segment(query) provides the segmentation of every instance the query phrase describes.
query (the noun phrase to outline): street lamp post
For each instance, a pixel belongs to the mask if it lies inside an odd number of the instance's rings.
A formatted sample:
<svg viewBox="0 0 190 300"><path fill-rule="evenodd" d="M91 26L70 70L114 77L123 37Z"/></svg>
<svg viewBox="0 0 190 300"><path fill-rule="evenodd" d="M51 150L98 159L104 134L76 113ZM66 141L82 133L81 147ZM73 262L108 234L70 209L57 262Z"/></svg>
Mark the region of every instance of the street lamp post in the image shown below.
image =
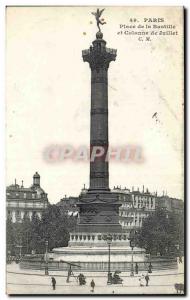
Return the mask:
<svg viewBox="0 0 190 300"><path fill-rule="evenodd" d="M22 254L22 245L20 245L19 248L19 257L21 260Z"/></svg>
<svg viewBox="0 0 190 300"><path fill-rule="evenodd" d="M133 252L134 244L132 240L131 243L131 248L132 252L131 265L131 271L130 276L133 277L134 275L134 270L133 257Z"/></svg>
<svg viewBox="0 0 190 300"><path fill-rule="evenodd" d="M108 277L107 284L112 284L112 279L110 269L110 249L112 240L112 236L110 235L108 235L106 239L107 240L108 248Z"/></svg>
<svg viewBox="0 0 190 300"><path fill-rule="evenodd" d="M45 275L49 275L48 268L48 241L45 241Z"/></svg>
<svg viewBox="0 0 190 300"><path fill-rule="evenodd" d="M20 235L19 244L18 246L17 246L19 250L19 258L21 261L22 253L22 239Z"/></svg>
<svg viewBox="0 0 190 300"><path fill-rule="evenodd" d="M29 250L28 252L28 231L26 231L26 252L28 255Z"/></svg>
<svg viewBox="0 0 190 300"><path fill-rule="evenodd" d="M133 254L134 254L133 251L135 244L135 236L136 232L135 231L131 231L130 236L130 246L132 251L131 264L131 269L130 276L133 277L134 275L134 269Z"/></svg>

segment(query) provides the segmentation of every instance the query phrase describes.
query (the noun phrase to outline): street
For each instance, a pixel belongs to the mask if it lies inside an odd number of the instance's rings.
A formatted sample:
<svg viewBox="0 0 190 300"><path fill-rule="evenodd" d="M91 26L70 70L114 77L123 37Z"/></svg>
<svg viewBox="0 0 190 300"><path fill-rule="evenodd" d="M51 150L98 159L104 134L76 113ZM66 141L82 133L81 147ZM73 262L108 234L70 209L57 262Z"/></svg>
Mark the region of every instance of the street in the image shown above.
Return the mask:
<svg viewBox="0 0 190 300"><path fill-rule="evenodd" d="M184 283L183 264L179 264L177 270L154 271L148 276L150 277L149 286L140 286L139 279L142 274L141 273L131 278L129 273L121 272L121 277L123 280L123 284L111 285L107 285L107 272L82 272L86 277L86 285L80 287L75 277L70 277L70 282L66 283L67 276L67 272L53 271L49 272L49 275L44 275L44 271L38 270L21 270L17 264L13 263L7 266L7 293L10 294L92 294L90 286L91 279L94 279L95 283L95 289L94 294L175 294L177 293L174 287L175 283ZM54 276L56 280L56 290L53 290L51 284L51 276ZM79 272L74 272L74 276L78 276ZM146 275L145 271L143 274Z"/></svg>

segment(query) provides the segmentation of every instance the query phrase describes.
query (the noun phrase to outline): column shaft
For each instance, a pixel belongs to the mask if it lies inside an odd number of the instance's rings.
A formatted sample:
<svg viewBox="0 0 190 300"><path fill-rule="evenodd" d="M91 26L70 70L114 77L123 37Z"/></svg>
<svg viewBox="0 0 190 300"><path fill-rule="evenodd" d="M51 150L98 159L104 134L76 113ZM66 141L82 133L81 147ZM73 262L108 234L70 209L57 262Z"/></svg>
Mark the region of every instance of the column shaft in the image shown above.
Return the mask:
<svg viewBox="0 0 190 300"><path fill-rule="evenodd" d="M109 189L109 179L108 181L109 175L108 164L105 160L108 147L108 93L107 80L108 82L107 73L107 69L103 68L91 70L91 110L90 143L91 151L92 153L93 147L100 146L104 149L104 154L100 157L95 158L90 164L90 189Z"/></svg>

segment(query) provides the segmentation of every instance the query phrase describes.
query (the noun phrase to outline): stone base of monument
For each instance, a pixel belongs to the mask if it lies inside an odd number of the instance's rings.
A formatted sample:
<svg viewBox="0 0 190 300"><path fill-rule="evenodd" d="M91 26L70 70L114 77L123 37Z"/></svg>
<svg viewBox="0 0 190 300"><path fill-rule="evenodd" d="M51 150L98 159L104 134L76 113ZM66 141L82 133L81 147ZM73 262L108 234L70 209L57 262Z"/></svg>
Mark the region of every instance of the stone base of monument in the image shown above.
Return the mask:
<svg viewBox="0 0 190 300"><path fill-rule="evenodd" d="M75 263L81 267L80 270L97 271L108 271L108 247L87 247L81 246L79 247L73 247L57 248L53 250L54 254L54 261L61 261L61 260L72 263ZM111 260L110 264L111 270L117 270L126 271L130 269L132 256L132 251L130 247L125 247L111 247L110 260ZM147 260L145 254L142 250L138 248L134 248L133 253L133 258L134 262L141 263L145 263Z"/></svg>
<svg viewBox="0 0 190 300"><path fill-rule="evenodd" d="M90 233L92 234L75 232L70 234L70 239L68 247L54 248L52 252L48 254L48 269L51 271L68 271L69 266L68 263L73 263L76 265L71 267L76 273L81 272L89 272L93 271L98 272L108 272L108 244L105 238L106 233ZM132 250L130 246L127 233L114 233L112 236L112 240L110 246L110 266L111 272L118 270L125 272L131 272L131 267L132 257L133 255L133 268L137 262L139 272L143 272L147 271L150 263L151 262L154 273L156 270L177 269L177 262L175 257L150 257L145 254L145 250L135 247ZM45 270L46 266L46 262L44 260L44 254L39 255L28 255L22 258L20 265L21 269Z"/></svg>
<svg viewBox="0 0 190 300"><path fill-rule="evenodd" d="M78 233L80 234L72 233L70 239L69 246L65 247L57 248L53 249L53 257L54 261L64 261L72 263L75 263L81 267L80 270L87 271L108 271L108 246L107 242L103 238L102 234L94 233L95 234ZM124 233L114 234L112 242L110 246L110 262L111 270L116 270L124 271L130 270L131 266L132 254L134 263L146 264L147 258L144 250L136 247L132 250L129 244L129 241Z"/></svg>

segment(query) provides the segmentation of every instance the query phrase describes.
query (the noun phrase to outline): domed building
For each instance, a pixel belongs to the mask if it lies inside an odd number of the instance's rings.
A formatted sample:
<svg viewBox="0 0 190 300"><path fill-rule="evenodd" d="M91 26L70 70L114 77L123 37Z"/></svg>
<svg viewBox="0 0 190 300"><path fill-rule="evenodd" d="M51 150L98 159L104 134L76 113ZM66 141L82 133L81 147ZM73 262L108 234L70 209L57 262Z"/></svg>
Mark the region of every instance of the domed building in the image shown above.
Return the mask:
<svg viewBox="0 0 190 300"><path fill-rule="evenodd" d="M15 183L11 185L6 188L6 198L7 218L11 219L13 223L17 222L21 222L25 215L26 216L27 216L31 219L34 214L38 215L40 219L44 209L46 209L49 204L47 195L49 195L41 188L40 183L40 176L37 171L33 177L33 183L31 187L27 188L23 186L23 180L21 186L17 184L16 180L15 178Z"/></svg>

